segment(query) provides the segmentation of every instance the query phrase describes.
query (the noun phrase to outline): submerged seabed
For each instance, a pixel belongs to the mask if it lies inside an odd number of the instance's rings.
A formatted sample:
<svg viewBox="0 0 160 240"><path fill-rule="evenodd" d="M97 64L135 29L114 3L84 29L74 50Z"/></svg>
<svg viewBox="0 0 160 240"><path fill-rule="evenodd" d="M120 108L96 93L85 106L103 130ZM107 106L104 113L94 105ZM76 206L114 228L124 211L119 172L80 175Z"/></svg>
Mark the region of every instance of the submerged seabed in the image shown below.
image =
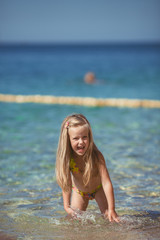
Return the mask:
<svg viewBox="0 0 160 240"><path fill-rule="evenodd" d="M1 112L0 117L0 217L0 231L18 239L33 239L37 240L42 239L111 239L125 239L129 240L136 239L159 239L160 235L159 231L160 225L160 186L159 182L160 170L159 164L160 120L160 109L103 108L72 106L65 106L34 104L22 104L0 103ZM101 216L95 201L91 201L88 209L86 213L77 212L78 219L70 220L66 218L66 214L63 208L63 202L61 193L61 189L57 186L54 172L57 144L59 135L60 125L65 116L77 112L83 113L90 121L93 131L95 142L104 155L114 187L116 200L116 209L120 216L121 220L120 224L110 223Z"/></svg>

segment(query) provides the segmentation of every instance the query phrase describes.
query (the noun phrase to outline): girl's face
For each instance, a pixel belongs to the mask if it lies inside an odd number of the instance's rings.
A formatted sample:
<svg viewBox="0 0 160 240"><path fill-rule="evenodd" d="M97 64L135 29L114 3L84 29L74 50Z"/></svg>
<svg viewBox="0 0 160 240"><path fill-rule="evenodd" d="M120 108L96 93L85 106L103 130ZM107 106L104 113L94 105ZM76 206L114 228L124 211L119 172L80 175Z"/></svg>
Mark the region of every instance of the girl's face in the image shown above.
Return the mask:
<svg viewBox="0 0 160 240"><path fill-rule="evenodd" d="M75 154L77 154L79 156L83 156L86 152L88 148L89 144L89 141L88 128L85 124L84 126L80 126L74 127L69 128L69 135L71 146Z"/></svg>

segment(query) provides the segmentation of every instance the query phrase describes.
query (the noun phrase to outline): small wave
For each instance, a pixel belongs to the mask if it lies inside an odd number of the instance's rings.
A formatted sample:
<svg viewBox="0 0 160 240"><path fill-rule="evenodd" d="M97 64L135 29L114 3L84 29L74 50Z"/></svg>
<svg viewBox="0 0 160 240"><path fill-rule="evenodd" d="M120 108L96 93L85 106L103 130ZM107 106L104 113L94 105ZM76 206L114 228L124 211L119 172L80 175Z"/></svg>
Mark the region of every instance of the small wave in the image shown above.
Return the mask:
<svg viewBox="0 0 160 240"><path fill-rule="evenodd" d="M74 217L72 218L79 221L83 224L90 223L96 223L96 217L95 213L94 213L90 211L84 211L76 210L75 213Z"/></svg>
<svg viewBox="0 0 160 240"><path fill-rule="evenodd" d="M55 222L55 224L60 224L77 225L81 226L85 225L87 226L91 225L104 227L108 226L108 228L115 229L119 229L119 231L147 228L149 226L155 226L153 227L159 226L160 228L160 216L159 212L140 212L139 214L131 215L122 215L119 217L120 221L118 224L114 222L110 223L108 219L104 218L100 213L95 213L95 211L87 210L89 211L83 211L77 210L74 217L71 217L63 219L63 221Z"/></svg>
<svg viewBox="0 0 160 240"><path fill-rule="evenodd" d="M147 228L149 226L159 226L160 228L160 213L158 212L148 211L146 212L142 212L138 214L134 215L126 215L120 216L120 223L123 228L124 225L126 229L138 229Z"/></svg>

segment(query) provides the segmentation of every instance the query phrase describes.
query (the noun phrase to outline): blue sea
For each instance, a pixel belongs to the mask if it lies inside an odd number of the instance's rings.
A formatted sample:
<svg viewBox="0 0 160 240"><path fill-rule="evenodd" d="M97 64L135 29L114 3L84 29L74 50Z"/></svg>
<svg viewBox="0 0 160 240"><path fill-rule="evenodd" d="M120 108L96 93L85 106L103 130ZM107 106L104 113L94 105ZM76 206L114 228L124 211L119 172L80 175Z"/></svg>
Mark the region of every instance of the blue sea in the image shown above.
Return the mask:
<svg viewBox="0 0 160 240"><path fill-rule="evenodd" d="M70 105L58 105L27 103L10 103L0 102L0 237L9 235L11 239L39 240L66 239L97 239L124 240L141 239L156 240L160 239L160 135L160 109L135 108L89 107ZM151 99L160 100L160 45L148 44L121 44L117 45L111 44L72 44L60 45L0 45L0 93L5 94L71 96L106 98ZM63 201L61 191L56 182L55 171L56 152L60 130L61 123L66 116L73 113L83 113L91 123L95 143L104 155L114 188L116 203L116 208L121 220L121 224L111 223L101 217L96 201L91 201L86 212L77 212L78 220L69 220L63 208ZM86 72L94 72L97 80L93 85L86 84L83 79Z"/></svg>

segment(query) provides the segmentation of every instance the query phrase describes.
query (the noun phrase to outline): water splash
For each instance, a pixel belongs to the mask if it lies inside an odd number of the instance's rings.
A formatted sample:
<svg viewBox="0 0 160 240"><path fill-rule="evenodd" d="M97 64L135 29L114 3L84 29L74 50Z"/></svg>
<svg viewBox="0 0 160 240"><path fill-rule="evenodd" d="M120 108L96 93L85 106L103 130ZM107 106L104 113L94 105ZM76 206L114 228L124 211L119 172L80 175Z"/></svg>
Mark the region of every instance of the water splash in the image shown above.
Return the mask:
<svg viewBox="0 0 160 240"><path fill-rule="evenodd" d="M77 221L83 225L87 223L87 224L91 224L96 223L96 217L95 213L94 213L91 211L86 211L76 210L75 213L74 217L71 218L76 221Z"/></svg>

